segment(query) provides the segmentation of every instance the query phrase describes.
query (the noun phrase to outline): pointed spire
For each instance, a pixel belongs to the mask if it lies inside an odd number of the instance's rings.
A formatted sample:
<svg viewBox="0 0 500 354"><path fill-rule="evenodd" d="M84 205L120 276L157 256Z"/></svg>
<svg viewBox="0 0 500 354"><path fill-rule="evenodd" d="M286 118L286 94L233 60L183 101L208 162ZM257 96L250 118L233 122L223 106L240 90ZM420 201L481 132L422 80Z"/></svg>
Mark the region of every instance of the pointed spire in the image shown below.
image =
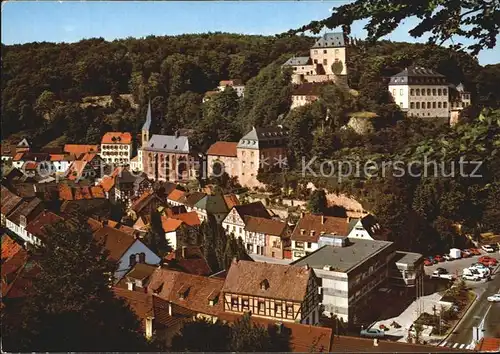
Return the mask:
<svg viewBox="0 0 500 354"><path fill-rule="evenodd" d="M147 113L146 120L142 128L142 130L146 130L149 131L151 124L152 119L151 106L151 101L149 100Z"/></svg>

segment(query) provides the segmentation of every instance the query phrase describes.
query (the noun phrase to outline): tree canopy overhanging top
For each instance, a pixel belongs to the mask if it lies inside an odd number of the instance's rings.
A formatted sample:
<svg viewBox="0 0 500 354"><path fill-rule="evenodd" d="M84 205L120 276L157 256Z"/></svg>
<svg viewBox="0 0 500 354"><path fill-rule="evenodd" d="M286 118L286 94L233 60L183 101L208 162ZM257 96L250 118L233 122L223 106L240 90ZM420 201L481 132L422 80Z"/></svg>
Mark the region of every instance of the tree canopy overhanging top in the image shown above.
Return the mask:
<svg viewBox="0 0 500 354"><path fill-rule="evenodd" d="M474 55L478 54L481 49L492 48L496 45L496 38L500 30L500 0L382 0L357 0L348 4L333 8L331 16L321 21L314 21L298 29L290 30L287 34L289 35L307 31L317 34L325 27L332 29L340 26L346 34L350 33L351 25L358 20L369 19L368 24L364 27L368 33L368 40L374 41L390 33L397 28L402 21L410 17L417 17L420 22L408 32L413 37L420 37L426 34L430 34L429 43L442 44L446 41L455 39L459 36L474 41L469 45L452 42L453 49L466 49Z"/></svg>

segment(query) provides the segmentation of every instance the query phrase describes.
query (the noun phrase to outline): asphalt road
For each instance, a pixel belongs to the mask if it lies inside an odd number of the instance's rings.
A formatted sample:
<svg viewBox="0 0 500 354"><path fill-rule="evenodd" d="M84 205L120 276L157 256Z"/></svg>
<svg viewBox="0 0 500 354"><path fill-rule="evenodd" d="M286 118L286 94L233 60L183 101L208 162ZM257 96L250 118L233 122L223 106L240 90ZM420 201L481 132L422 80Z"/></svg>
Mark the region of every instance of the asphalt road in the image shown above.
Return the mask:
<svg viewBox="0 0 500 354"><path fill-rule="evenodd" d="M472 342L473 338L473 327L478 327L484 319L485 336L492 336L497 337L500 331L500 303L491 303L487 301L487 297L493 294L500 292L500 270L497 269L491 281L483 284L484 286L480 288L476 288L475 291L478 297L470 310L446 341L449 343L463 343L467 344Z"/></svg>

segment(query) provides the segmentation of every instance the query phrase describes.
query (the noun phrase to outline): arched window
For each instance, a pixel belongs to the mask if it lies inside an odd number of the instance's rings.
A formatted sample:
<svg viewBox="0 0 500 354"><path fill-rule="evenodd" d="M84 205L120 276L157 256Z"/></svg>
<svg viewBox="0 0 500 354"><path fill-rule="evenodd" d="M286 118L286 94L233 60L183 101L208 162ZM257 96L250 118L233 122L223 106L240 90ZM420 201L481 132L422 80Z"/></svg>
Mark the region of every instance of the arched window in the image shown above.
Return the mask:
<svg viewBox="0 0 500 354"><path fill-rule="evenodd" d="M132 267L137 263L136 254L131 254L133 255L130 255L129 259L129 263L130 267Z"/></svg>

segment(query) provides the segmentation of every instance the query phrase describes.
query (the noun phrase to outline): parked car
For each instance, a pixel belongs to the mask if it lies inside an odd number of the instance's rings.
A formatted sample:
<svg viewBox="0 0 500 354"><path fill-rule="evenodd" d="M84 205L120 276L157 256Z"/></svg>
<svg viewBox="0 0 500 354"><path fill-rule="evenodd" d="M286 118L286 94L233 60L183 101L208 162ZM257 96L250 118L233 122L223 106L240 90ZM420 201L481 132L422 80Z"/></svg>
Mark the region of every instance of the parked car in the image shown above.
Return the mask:
<svg viewBox="0 0 500 354"><path fill-rule="evenodd" d="M446 254L442 256L444 257L443 258L447 261L451 261L455 259L450 256L451 255Z"/></svg>
<svg viewBox="0 0 500 354"><path fill-rule="evenodd" d="M385 336L385 332L382 330L371 328L372 329L367 329L361 330L360 335L361 336L363 337L380 338Z"/></svg>
<svg viewBox="0 0 500 354"><path fill-rule="evenodd" d="M469 267L476 268L480 268L489 269L488 266L485 265L481 263L474 263Z"/></svg>
<svg viewBox="0 0 500 354"><path fill-rule="evenodd" d="M477 281L481 280L481 277L477 274L463 274L462 277L462 279L472 281Z"/></svg>
<svg viewBox="0 0 500 354"><path fill-rule="evenodd" d="M461 251L461 256L462 258L466 258L471 257L471 255L468 251L464 250Z"/></svg>
<svg viewBox="0 0 500 354"><path fill-rule="evenodd" d="M445 260L441 255L437 255L433 258L438 262L443 262Z"/></svg>
<svg viewBox="0 0 500 354"><path fill-rule="evenodd" d="M500 293L496 293L498 294L495 294L491 296L487 297L487 300L490 302L500 302Z"/></svg>
<svg viewBox="0 0 500 354"><path fill-rule="evenodd" d="M479 249L475 248L470 248L472 249L468 249L474 254L472 255L481 255L481 253Z"/></svg>
<svg viewBox="0 0 500 354"><path fill-rule="evenodd" d="M495 252L495 249L490 245L482 245L481 248L485 251L489 253L491 253Z"/></svg>
<svg viewBox="0 0 500 354"><path fill-rule="evenodd" d="M479 262L486 266L492 266L492 267L497 265L498 261L496 259L489 256L483 256L479 258Z"/></svg>
<svg viewBox="0 0 500 354"><path fill-rule="evenodd" d="M429 261L430 261L434 264L438 263L438 261L432 256L430 256L428 257Z"/></svg>

